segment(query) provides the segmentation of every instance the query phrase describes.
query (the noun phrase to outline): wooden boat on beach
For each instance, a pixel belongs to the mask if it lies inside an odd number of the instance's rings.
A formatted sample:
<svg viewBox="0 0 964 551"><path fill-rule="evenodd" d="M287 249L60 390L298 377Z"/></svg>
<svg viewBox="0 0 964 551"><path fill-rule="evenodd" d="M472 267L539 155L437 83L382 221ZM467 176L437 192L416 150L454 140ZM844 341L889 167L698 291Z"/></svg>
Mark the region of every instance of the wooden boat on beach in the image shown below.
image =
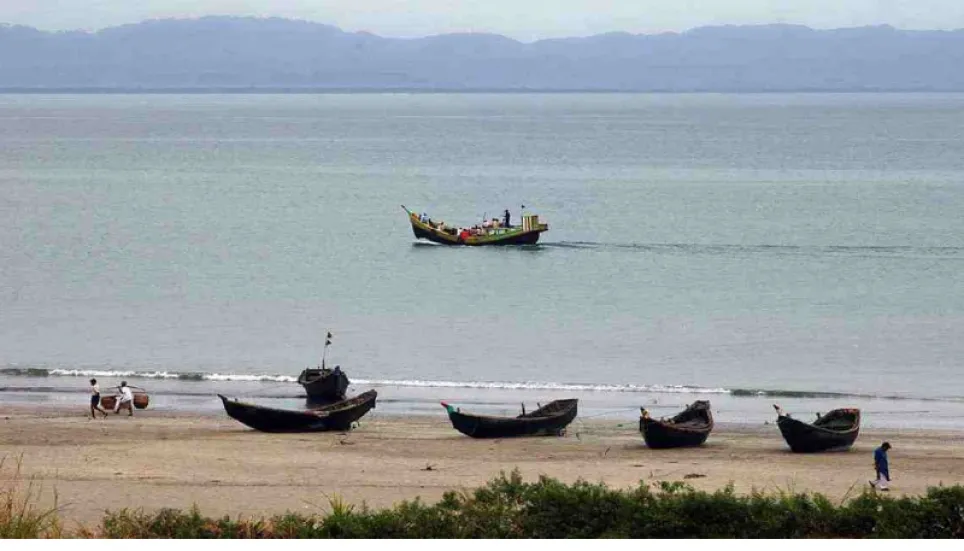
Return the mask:
<svg viewBox="0 0 964 551"><path fill-rule="evenodd" d="M267 432L303 432L346 431L351 429L352 425L375 407L377 391L371 390L350 399L308 410L300 411L265 407L233 400L218 394L228 415L234 419L256 430Z"/></svg>
<svg viewBox="0 0 964 551"><path fill-rule="evenodd" d="M465 413L445 402L440 402L445 407L454 428L465 435L476 438L497 438L527 436L562 436L566 427L576 418L578 399L567 399L554 401L529 413L524 413L515 417L505 417L476 415Z"/></svg>
<svg viewBox="0 0 964 551"><path fill-rule="evenodd" d="M640 430L648 447L658 449L699 446L703 444L712 430L714 425L709 402L700 400L688 406L684 411L669 419L654 420L645 409L641 408Z"/></svg>
<svg viewBox="0 0 964 551"><path fill-rule="evenodd" d="M791 418L788 414L784 414L780 406L774 405L778 415L777 424L785 440L793 452L802 453L810 453L836 450L840 451L849 449L858 437L861 417L859 409L853 408L837 409L819 417L811 424Z"/></svg>
<svg viewBox="0 0 964 551"><path fill-rule="evenodd" d="M548 224L540 222L538 215L530 214L523 214L521 226L509 226L501 223L496 219L485 221L470 228L450 226L440 221L435 221L424 215L421 216L408 210L403 204L402 208L407 212L413 233L417 239L424 239L432 242L446 245L467 246L508 245L529 245L537 243L541 233L548 231Z"/></svg>
<svg viewBox="0 0 964 551"><path fill-rule="evenodd" d="M132 392L133 398L133 404L136 409L142 410L148 408L151 399L144 388L128 385ZM102 395L100 401L100 406L106 410L112 410L116 407L117 401L119 398L119 391L120 387L115 387L118 391L118 395L110 396L106 396Z"/></svg>
<svg viewBox="0 0 964 551"><path fill-rule="evenodd" d="M298 377L298 383L302 385L306 392L310 402L332 402L344 400L350 382L347 375L337 366L333 369L323 367L317 368L305 368Z"/></svg>

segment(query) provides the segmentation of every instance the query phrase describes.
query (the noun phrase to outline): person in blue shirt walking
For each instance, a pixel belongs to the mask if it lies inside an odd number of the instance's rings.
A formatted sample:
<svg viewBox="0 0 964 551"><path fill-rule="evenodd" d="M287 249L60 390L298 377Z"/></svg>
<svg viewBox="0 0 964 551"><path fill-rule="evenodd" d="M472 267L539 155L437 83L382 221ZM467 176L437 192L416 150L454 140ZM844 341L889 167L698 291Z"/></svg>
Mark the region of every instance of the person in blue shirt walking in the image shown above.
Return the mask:
<svg viewBox="0 0 964 551"><path fill-rule="evenodd" d="M874 464L877 478L873 481L870 481L870 485L875 488L884 491L889 491L888 483L890 482L887 451L892 448L889 442L883 442L881 446L874 450Z"/></svg>

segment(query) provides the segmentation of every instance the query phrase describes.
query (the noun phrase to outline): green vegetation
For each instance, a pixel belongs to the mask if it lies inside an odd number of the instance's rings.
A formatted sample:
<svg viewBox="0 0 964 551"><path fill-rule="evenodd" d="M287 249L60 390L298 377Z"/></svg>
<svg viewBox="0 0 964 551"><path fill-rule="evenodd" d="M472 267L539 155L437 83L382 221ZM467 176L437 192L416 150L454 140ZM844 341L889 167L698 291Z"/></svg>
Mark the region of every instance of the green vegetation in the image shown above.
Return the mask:
<svg viewBox="0 0 964 551"><path fill-rule="evenodd" d="M96 530L64 535L46 513L2 517L0 535L7 537L59 536L129 538L604 538L964 538L964 490L962 486L931 488L925 496L896 498L868 491L837 505L820 495L782 493L738 495L730 487L713 493L698 491L682 483L662 483L653 488L642 484L633 490L613 490L601 484L579 482L569 485L546 477L528 484L516 472L501 476L473 492L448 492L440 502L430 506L417 500L379 511L351 506L336 498L329 501L331 511L322 516L291 514L256 520L205 517L195 508L186 512L168 509L150 513L126 510L108 513Z"/></svg>
<svg viewBox="0 0 964 551"><path fill-rule="evenodd" d="M34 504L39 495L40 489L32 478L25 480L22 474L22 455L13 462L6 457L0 457L0 529L0 539L58 537L63 534L56 506L48 510L38 509Z"/></svg>

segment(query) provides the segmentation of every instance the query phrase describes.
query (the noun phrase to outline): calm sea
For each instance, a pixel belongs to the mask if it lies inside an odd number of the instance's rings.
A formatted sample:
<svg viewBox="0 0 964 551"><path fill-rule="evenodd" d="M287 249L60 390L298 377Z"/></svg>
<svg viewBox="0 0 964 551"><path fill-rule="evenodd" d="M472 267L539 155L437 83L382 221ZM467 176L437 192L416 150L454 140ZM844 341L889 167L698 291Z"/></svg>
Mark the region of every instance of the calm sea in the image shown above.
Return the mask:
<svg viewBox="0 0 964 551"><path fill-rule="evenodd" d="M76 401L81 406L88 373L111 385L123 377L152 390L158 408L219 408L215 390L249 396L252 401L295 402L301 388L289 381L305 366L319 363L326 330L335 333L330 355L362 388L379 388L381 411L442 411L434 401L448 397L495 411L569 394L584 398L583 414L632 419L636 405L655 405L660 415L701 396L715 402L720 420L758 422L771 417L772 400L803 414L843 404L863 407L868 426L952 427L964 417L964 95L504 95L337 94L333 95L0 95L0 403ZM469 225L508 209L538 213L551 227L537 247L462 249L415 243L401 205L451 223Z"/></svg>

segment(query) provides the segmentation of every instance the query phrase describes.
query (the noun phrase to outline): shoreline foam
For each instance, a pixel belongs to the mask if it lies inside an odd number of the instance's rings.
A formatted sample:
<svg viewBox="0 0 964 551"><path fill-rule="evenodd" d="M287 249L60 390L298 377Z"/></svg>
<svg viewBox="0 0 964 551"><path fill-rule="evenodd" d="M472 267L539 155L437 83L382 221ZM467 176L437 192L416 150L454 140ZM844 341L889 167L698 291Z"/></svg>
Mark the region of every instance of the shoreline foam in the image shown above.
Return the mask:
<svg viewBox="0 0 964 551"><path fill-rule="evenodd" d="M952 396L923 396L816 390L785 389L705 387L690 385L658 384L622 384L537 381L463 381L408 379L360 379L352 379L352 384L359 386L383 386L405 388L439 388L577 392L634 393L722 394L737 397L814 398L854 398L884 400L904 400L964 402L964 397ZM195 372L121 370L86 368L9 368L0 368L0 377L22 378L73 377L100 377L165 380L191 382L248 382L293 383L298 381L296 376L273 374L209 373ZM28 385L17 389L32 390Z"/></svg>

